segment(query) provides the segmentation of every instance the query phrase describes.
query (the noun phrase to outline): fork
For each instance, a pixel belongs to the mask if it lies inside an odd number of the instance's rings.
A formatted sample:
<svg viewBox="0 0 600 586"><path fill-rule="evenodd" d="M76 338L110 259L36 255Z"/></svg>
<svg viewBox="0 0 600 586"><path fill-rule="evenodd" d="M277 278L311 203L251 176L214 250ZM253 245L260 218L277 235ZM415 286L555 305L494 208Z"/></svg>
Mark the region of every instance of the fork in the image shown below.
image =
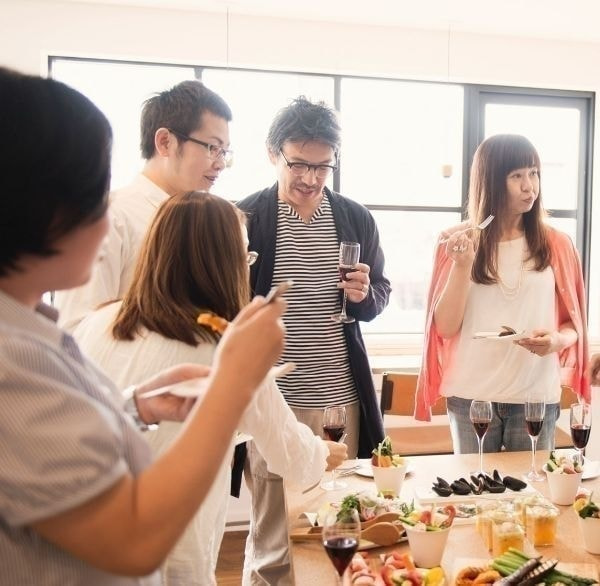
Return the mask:
<svg viewBox="0 0 600 586"><path fill-rule="evenodd" d="M470 230L483 230L492 222L495 216L491 214L481 222L481 223L474 227L467 228L454 234L461 234L466 232ZM449 238L439 240L439 243L444 243L448 242Z"/></svg>

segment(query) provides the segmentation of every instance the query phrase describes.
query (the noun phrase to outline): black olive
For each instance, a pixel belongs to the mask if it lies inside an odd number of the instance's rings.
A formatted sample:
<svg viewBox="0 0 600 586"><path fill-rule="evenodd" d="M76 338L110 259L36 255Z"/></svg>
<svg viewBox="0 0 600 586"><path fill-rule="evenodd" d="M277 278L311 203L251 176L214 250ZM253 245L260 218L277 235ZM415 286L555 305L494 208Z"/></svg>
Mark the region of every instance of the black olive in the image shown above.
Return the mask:
<svg viewBox="0 0 600 586"><path fill-rule="evenodd" d="M525 488L528 485L520 479L509 476L505 476L503 480L503 484L509 489L515 491L519 491Z"/></svg>
<svg viewBox="0 0 600 586"><path fill-rule="evenodd" d="M468 484L462 483L457 481L453 481L450 486L453 492L458 495L467 495L471 493L471 490Z"/></svg>
<svg viewBox="0 0 600 586"><path fill-rule="evenodd" d="M491 493L501 493L505 491L506 487L504 484L497 482L488 476L483 479L484 486L487 491Z"/></svg>
<svg viewBox="0 0 600 586"><path fill-rule="evenodd" d="M439 496L446 497L450 496L454 493L450 487L451 486L446 487L442 486L439 484L433 484L432 488Z"/></svg>
<svg viewBox="0 0 600 586"><path fill-rule="evenodd" d="M442 487L449 488L450 488L450 485L447 481L440 477L437 477L437 484Z"/></svg>

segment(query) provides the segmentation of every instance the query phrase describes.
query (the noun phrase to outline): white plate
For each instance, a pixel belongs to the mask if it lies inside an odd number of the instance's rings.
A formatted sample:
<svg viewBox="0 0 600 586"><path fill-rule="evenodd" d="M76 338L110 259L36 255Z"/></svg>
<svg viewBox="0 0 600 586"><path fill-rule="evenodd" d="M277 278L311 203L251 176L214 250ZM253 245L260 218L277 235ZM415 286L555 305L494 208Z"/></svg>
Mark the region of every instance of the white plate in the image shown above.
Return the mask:
<svg viewBox="0 0 600 586"><path fill-rule="evenodd" d="M205 392L211 379L208 377L203 377L186 380L175 384L165 386L139 395L138 398L149 398L168 393L177 396L185 398L196 398L202 396ZM283 377L295 370L296 366L294 362L288 362L270 369L265 380L275 379Z"/></svg>
<svg viewBox="0 0 600 586"><path fill-rule="evenodd" d="M474 333L473 338L476 339L481 339L499 341L515 341L523 339L529 337L525 331L518 332L514 334L502 336L498 335L502 332L495 331L497 332L478 332Z"/></svg>
<svg viewBox="0 0 600 586"><path fill-rule="evenodd" d="M600 474L600 461L589 460L588 458L584 457L584 464L583 469L582 480L587 480L597 478Z"/></svg>

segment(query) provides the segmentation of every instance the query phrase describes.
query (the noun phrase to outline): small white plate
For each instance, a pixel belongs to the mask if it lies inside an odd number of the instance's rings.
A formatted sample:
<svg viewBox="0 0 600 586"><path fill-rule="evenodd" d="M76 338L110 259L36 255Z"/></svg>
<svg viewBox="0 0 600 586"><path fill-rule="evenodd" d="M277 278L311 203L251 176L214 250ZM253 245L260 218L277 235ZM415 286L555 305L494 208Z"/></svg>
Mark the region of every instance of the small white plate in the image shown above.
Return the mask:
<svg viewBox="0 0 600 586"><path fill-rule="evenodd" d="M509 335L501 336L500 335L501 332L478 332L474 333L473 338L476 339L481 339L499 341L515 341L523 339L528 337L528 334L524 331Z"/></svg>
<svg viewBox="0 0 600 586"><path fill-rule="evenodd" d="M590 460L584 457L584 465L582 477L582 480L587 480L597 478L600 474L600 461Z"/></svg>
<svg viewBox="0 0 600 586"><path fill-rule="evenodd" d="M165 386L139 395L138 398L145 399L168 393L183 398L196 398L201 396L206 392L210 379L209 377L202 377L187 380L174 384ZM294 371L296 367L296 363L288 362L281 365L273 367L269 371L265 380L281 378Z"/></svg>

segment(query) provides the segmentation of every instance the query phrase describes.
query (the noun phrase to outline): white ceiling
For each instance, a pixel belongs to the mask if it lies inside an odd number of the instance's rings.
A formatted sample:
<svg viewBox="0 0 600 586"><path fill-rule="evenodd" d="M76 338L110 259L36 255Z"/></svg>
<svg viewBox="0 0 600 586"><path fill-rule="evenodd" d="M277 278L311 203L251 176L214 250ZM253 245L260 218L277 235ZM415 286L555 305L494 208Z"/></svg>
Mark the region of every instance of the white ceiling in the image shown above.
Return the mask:
<svg viewBox="0 0 600 586"><path fill-rule="evenodd" d="M128 5L184 10L192 10L235 14L256 15L333 22L356 23L424 29L464 31L537 38L546 38L588 42L600 42L600 0L377 0L67 0L73 2Z"/></svg>

